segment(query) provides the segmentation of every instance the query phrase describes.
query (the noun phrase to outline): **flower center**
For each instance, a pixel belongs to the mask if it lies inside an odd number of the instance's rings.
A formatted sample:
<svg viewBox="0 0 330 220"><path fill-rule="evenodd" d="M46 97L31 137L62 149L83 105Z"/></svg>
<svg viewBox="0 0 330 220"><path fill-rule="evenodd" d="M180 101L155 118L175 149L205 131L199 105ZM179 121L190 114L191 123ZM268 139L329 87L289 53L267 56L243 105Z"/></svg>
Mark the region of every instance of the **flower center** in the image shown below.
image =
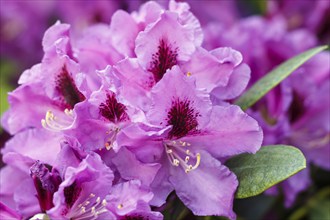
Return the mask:
<svg viewBox="0 0 330 220"><path fill-rule="evenodd" d="M80 102L85 100L85 98L83 94L79 91L75 84L66 67L65 65L57 76L56 79L56 86L55 88L57 91L62 97L62 102L65 107L69 109L73 109L74 105Z"/></svg>
<svg viewBox="0 0 330 220"><path fill-rule="evenodd" d="M129 120L129 118L126 112L127 109L126 106L121 103L118 102L115 96L115 94L109 94L108 92L107 97L105 103L101 103L99 107L100 114L105 118L110 121L114 123Z"/></svg>
<svg viewBox="0 0 330 220"><path fill-rule="evenodd" d="M66 216L70 219L78 220L87 219L97 219L100 214L107 212L107 211L106 207L107 203L105 199L102 200L100 197L96 197L95 194L91 193L84 201L80 203L76 206L71 209L69 216Z"/></svg>
<svg viewBox="0 0 330 220"><path fill-rule="evenodd" d="M177 64L178 48L175 48L173 51L170 45L163 39L162 38L159 42L158 51L154 54L152 56L152 60L150 64L150 68L147 70L153 73L155 81L157 82L162 79L163 76L167 70L168 69Z"/></svg>
<svg viewBox="0 0 330 220"><path fill-rule="evenodd" d="M170 139L174 137L179 138L184 136L191 132L197 131L196 129L198 125L197 117L201 116L198 112L197 113L193 107L192 109L191 103L188 99L182 101L182 100L177 99L173 101L172 102L172 106L168 113L167 118L167 125L172 125L172 129L169 133L169 137Z"/></svg>
<svg viewBox="0 0 330 220"><path fill-rule="evenodd" d="M71 185L64 188L64 194L65 202L70 209L78 198L80 194L81 190L81 186L80 188L75 181Z"/></svg>
<svg viewBox="0 0 330 220"><path fill-rule="evenodd" d="M199 153L195 154L192 153L188 148L190 145L190 143L181 141L170 141L162 143L164 144L164 145L167 156L170 162L173 166L181 166L187 174L188 173L197 168L200 164L201 157Z"/></svg>
<svg viewBox="0 0 330 220"><path fill-rule="evenodd" d="M59 186L62 181L59 174L56 172L50 172L51 168L47 168L44 164L40 163L40 161L36 161L30 169L30 174L32 178L37 192L37 196L41 210L44 212L54 207L53 200L53 194L57 191Z"/></svg>
<svg viewBox="0 0 330 220"><path fill-rule="evenodd" d="M73 111L71 110L65 109L64 112L65 114L60 117L56 116L51 112L53 111L47 111L45 118L46 119L42 119L41 122L42 125L45 129L58 132L64 130L68 129L72 124L74 122L74 118Z"/></svg>

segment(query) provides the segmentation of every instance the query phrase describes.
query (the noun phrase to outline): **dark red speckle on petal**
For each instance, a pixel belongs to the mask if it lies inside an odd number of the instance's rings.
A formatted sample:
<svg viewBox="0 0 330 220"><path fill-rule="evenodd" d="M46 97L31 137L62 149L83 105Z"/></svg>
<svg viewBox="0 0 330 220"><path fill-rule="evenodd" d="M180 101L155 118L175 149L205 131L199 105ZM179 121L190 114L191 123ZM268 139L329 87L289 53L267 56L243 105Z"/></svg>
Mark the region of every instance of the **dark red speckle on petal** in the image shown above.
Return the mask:
<svg viewBox="0 0 330 220"><path fill-rule="evenodd" d="M150 68L147 70L153 73L155 81L157 82L162 79L162 78L166 71L172 67L177 64L178 48L171 48L171 45L167 43L164 39L159 40L158 52L152 55L152 60L150 64Z"/></svg>
<svg viewBox="0 0 330 220"><path fill-rule="evenodd" d="M64 188L64 193L65 201L67 205L67 206L71 208L76 200L77 200L79 196L81 191L81 186L80 188L76 182L74 182L69 186Z"/></svg>
<svg viewBox="0 0 330 220"><path fill-rule="evenodd" d="M58 93L62 96L62 101L64 106L69 109L73 109L74 105L80 102L85 100L85 98L83 94L78 90L73 79L70 75L65 65L61 70L61 72L57 75L56 80L56 89Z"/></svg>
<svg viewBox="0 0 330 220"><path fill-rule="evenodd" d="M110 121L114 123L115 123L128 120L129 118L126 112L127 109L126 106L121 103L118 102L115 96L115 94L109 94L108 92L107 97L105 103L101 103L99 107L100 114L105 118Z"/></svg>
<svg viewBox="0 0 330 220"><path fill-rule="evenodd" d="M193 107L191 101L190 101L186 99L185 100L175 99L172 103L171 109L169 111L167 117L167 125L171 125L173 126L170 132L169 133L169 138L174 138L172 137L178 138L182 137L188 134L189 133L198 131L196 129L198 125L197 117L201 116L200 115Z"/></svg>

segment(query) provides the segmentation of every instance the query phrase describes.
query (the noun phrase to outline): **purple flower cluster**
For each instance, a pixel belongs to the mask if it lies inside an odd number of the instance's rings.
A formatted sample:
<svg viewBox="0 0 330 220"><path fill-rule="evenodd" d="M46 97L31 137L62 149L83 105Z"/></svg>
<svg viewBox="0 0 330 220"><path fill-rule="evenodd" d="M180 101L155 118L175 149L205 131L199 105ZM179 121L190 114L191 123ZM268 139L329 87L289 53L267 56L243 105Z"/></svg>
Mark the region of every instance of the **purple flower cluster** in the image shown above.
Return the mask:
<svg viewBox="0 0 330 220"><path fill-rule="evenodd" d="M0 49L1 59L9 59L14 62L18 71L39 62L42 57L43 53L41 45L42 36L46 29L58 19L63 22L71 24L71 33L73 38L77 33L90 25L97 23L109 23L111 19L111 15L118 9L123 8L131 10L138 7L131 1L122 0L120 1L96 1L88 0L80 1L74 0L58 1L54 0L40 1L2 0L0 8Z"/></svg>
<svg viewBox="0 0 330 220"><path fill-rule="evenodd" d="M113 14L110 25L100 24L91 26L74 38L70 36L70 25L58 22L47 30L42 41L44 56L40 63L23 72L19 80L20 86L9 94L10 108L2 118L2 126L14 136L2 150L3 160L7 165L0 171L1 217L25 218L45 213L52 219L162 219L162 215L153 208L164 205L169 194L174 191L184 204L196 215L219 215L234 219L235 215L232 209L234 194L238 184L236 177L223 163L228 157L246 152L254 153L260 148L263 135L258 123L239 108L227 102L239 96L247 85L250 77L250 69L242 60L241 53L229 47L221 47L210 50L203 48L203 31L198 20L190 11L188 4L170 1L168 10L153 1L140 6L140 10L130 13L120 10Z"/></svg>
<svg viewBox="0 0 330 220"><path fill-rule="evenodd" d="M264 133L263 145L286 144L298 147L304 154L309 165L313 164L330 171L330 101L329 97L330 91L330 73L329 50L317 55L303 65L289 77L271 91L248 111L259 123L263 129ZM302 13L304 10L298 10L312 4L317 10L321 20L324 11L330 10L330 5L322 1L304 1L297 5L295 1L283 1L283 9L269 17L253 16L242 19L230 27L225 29L221 23L209 23L205 28L205 47L209 49L225 45L230 46L242 52L245 62L251 67L251 78L249 86L254 83L275 67L288 59L313 47L317 46L318 42L316 34L312 32L310 28L298 28L291 30L290 19L286 18L286 11L294 11L285 7L291 7ZM285 203L287 207L292 205L298 193L306 189L311 183L309 167L280 184L285 196ZM304 15L306 24L314 18ZM268 191L273 194L278 193L275 187ZM276 4L273 1L269 3Z"/></svg>

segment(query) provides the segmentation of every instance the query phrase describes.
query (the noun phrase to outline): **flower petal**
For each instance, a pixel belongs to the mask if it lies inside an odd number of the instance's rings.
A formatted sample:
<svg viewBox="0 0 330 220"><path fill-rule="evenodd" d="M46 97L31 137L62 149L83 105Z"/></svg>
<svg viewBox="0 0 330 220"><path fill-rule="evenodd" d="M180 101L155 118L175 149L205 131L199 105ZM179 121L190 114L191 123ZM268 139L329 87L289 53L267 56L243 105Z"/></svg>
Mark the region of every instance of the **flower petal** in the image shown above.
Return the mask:
<svg viewBox="0 0 330 220"><path fill-rule="evenodd" d="M238 182L235 175L229 171L229 169L224 166L218 161L205 152L201 152L201 163L198 168L186 174L183 169L176 167L172 170L172 176L170 177L170 181L173 185L178 196L189 209L196 215L212 215L225 216L231 219L235 219L235 214L232 209L234 194L238 185Z"/></svg>
<svg viewBox="0 0 330 220"><path fill-rule="evenodd" d="M180 139L191 144L191 148L200 149L204 149L216 157L225 157L247 152L254 153L260 148L262 141L262 131L256 120L255 120L242 111L238 106L231 105L226 107L216 106L213 109L211 115L211 119L208 125L200 130L202 132L196 135L191 135Z"/></svg>
<svg viewBox="0 0 330 220"><path fill-rule="evenodd" d="M116 155L113 159L112 161L116 166L118 170L121 175L121 177L127 180L139 179L143 185L148 186L149 186L154 179L156 174L159 169L161 165L156 163L152 163L146 164L142 163L136 159L135 155L131 152L125 148L123 147Z"/></svg>

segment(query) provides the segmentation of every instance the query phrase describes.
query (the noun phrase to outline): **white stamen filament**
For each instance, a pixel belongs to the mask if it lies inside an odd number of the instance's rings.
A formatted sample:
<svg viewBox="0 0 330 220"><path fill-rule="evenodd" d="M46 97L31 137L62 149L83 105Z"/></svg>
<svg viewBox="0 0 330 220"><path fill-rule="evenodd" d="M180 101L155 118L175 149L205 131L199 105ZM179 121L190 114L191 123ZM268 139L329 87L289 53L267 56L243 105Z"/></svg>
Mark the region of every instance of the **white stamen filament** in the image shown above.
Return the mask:
<svg viewBox="0 0 330 220"><path fill-rule="evenodd" d="M184 170L187 173L197 168L200 164L201 157L199 153L195 154L193 154L187 149L183 149L183 147L188 146L190 146L190 144L186 142L178 141L180 142L174 141L170 142L164 143L165 150L167 154L167 156L170 162L173 166L178 166L180 165ZM188 164L188 163L192 157L193 158L197 160L196 161L194 165ZM186 155L184 160L183 160L179 153Z"/></svg>
<svg viewBox="0 0 330 220"><path fill-rule="evenodd" d="M106 208L107 203L105 199L101 200L100 196L96 198L95 201L92 201L95 196L95 194L90 194L90 196L85 200L78 205L71 208L70 214L68 217L71 219L77 220L90 219L94 220L98 218L99 215L108 211Z"/></svg>
<svg viewBox="0 0 330 220"><path fill-rule="evenodd" d="M68 129L72 124L74 120L73 111L71 110L65 109L64 111L65 115L58 117L53 114L52 111L47 111L46 116L45 114L45 119L42 119L41 122L42 125L45 129L58 132L64 130Z"/></svg>

